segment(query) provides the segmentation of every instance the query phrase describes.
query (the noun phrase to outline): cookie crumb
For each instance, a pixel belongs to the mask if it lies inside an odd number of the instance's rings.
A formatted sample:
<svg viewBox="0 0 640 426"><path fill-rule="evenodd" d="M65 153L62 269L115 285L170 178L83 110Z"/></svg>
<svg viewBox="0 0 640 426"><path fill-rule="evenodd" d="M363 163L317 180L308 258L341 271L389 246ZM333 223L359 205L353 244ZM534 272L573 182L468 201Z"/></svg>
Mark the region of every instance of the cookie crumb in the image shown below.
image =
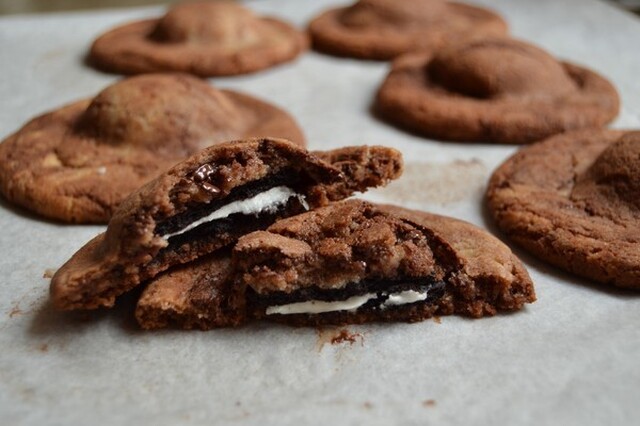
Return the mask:
<svg viewBox="0 0 640 426"><path fill-rule="evenodd" d="M58 269L52 268L46 268L43 274L43 278L49 279L53 277L55 274L57 270Z"/></svg>
<svg viewBox="0 0 640 426"><path fill-rule="evenodd" d="M316 347L320 352L325 344L337 345L347 343L351 346L359 340L362 346L364 341L364 336L360 333L351 333L347 328L330 328L326 329L318 328L317 330L318 338Z"/></svg>
<svg viewBox="0 0 640 426"><path fill-rule="evenodd" d="M369 402L367 401L363 403L363 407L366 409L372 409L373 407L373 405Z"/></svg>
<svg viewBox="0 0 640 426"><path fill-rule="evenodd" d="M436 401L433 399L428 399L424 401L423 401L422 405L426 407L434 407L436 405Z"/></svg>
<svg viewBox="0 0 640 426"><path fill-rule="evenodd" d="M48 352L48 345L47 343L43 343L38 347L39 351L44 352Z"/></svg>
<svg viewBox="0 0 640 426"><path fill-rule="evenodd" d="M330 343L333 345L337 344L341 344L347 342L352 346L359 338L362 344L363 336L359 333L350 333L348 329L342 329L331 339Z"/></svg>
<svg viewBox="0 0 640 426"><path fill-rule="evenodd" d="M21 308L20 310L19 304L16 304L11 310L9 313L9 318L13 318L14 316L23 314L24 313Z"/></svg>
<svg viewBox="0 0 640 426"><path fill-rule="evenodd" d="M433 318L432 318L435 323L440 324L441 324L442 321L440 316L433 316Z"/></svg>

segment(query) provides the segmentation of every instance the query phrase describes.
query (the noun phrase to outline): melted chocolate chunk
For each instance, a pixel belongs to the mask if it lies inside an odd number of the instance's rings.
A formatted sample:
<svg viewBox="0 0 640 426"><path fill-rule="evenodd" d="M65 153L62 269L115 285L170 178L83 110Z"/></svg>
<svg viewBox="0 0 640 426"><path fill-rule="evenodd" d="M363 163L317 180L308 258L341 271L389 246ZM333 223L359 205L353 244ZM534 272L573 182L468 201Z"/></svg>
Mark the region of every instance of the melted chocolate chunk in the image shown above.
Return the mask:
<svg viewBox="0 0 640 426"><path fill-rule="evenodd" d="M208 192L214 194L219 194L221 191L222 190L218 187L208 182L203 182L200 186Z"/></svg>
<svg viewBox="0 0 640 426"><path fill-rule="evenodd" d="M388 300L389 295L411 290L419 292L427 292L427 299L416 303L433 303L444 295L445 282L436 280L432 277L396 279L390 284L390 280L365 280L355 283L351 283L340 289L323 289L316 287L303 288L290 293L282 292L272 292L267 295L260 295L251 290L246 291L248 302L263 311L272 306L280 306L294 303L311 301L312 300L330 302L347 300L351 297L371 293L377 295L357 309L380 309L384 302ZM397 306L390 305L383 309L392 309ZM398 308L406 305L397 305Z"/></svg>
<svg viewBox="0 0 640 426"><path fill-rule="evenodd" d="M214 174L215 170L213 166L209 164L205 164L201 166L194 172L193 180L197 182L202 182L207 180Z"/></svg>

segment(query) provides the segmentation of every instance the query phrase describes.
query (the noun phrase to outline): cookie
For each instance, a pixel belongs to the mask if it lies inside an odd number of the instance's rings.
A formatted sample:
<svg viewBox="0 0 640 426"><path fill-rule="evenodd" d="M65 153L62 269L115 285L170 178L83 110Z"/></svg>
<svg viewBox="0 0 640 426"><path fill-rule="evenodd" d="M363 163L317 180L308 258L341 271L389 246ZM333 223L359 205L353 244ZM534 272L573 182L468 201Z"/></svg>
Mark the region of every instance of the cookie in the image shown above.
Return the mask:
<svg viewBox="0 0 640 426"><path fill-rule="evenodd" d="M393 206L379 206L359 200L347 200L278 221L264 231L257 231L241 237L230 255L223 253L224 261L217 258L187 265L152 282L143 293L138 303L136 315L143 329L176 325L186 328L196 327L205 329L238 324L257 319L275 320L296 326L357 323L376 321L420 321L435 315L457 314L475 318L518 309L536 300L533 285L524 267L506 246L483 230L459 220Z"/></svg>
<svg viewBox="0 0 640 426"><path fill-rule="evenodd" d="M525 42L509 39L487 39L462 43L442 50L436 53L415 53L398 58L378 92L375 104L376 113L387 121L425 136L445 140L524 144L572 129L604 126L618 114L619 100L616 90L606 79L583 67L565 62L559 62L546 52Z"/></svg>
<svg viewBox="0 0 640 426"><path fill-rule="evenodd" d="M640 132L592 129L559 135L522 149L500 166L491 177L486 195L490 211L497 224L511 240L541 259L577 275L609 285L630 288L640 288Z"/></svg>
<svg viewBox="0 0 640 426"><path fill-rule="evenodd" d="M244 295L234 287L233 272L230 249L223 249L190 263L173 268L152 280L144 290L136 306L135 315L138 322L144 329L154 329L178 326L185 329L208 329L241 325L247 321L244 306Z"/></svg>
<svg viewBox="0 0 640 426"><path fill-rule="evenodd" d="M105 71L124 74L135 74L165 71L178 71L205 77L245 74L261 70L292 60L307 48L308 43L306 35L285 22L273 18L256 16L252 11L232 1L203 1L180 3L172 6L162 18L138 21L114 28L95 40L89 54L89 62L94 66Z"/></svg>
<svg viewBox="0 0 640 426"><path fill-rule="evenodd" d="M51 283L51 294L54 305L61 309L86 309L113 305L116 297L174 265L189 262L233 243L241 236L255 230L266 228L278 218L289 216L347 197L355 191L364 191L369 186L383 185L402 174L402 160L399 151L383 147L351 147L352 151L363 151L363 155L340 155L337 167L282 139L252 139L214 145L189 158L129 195L121 204L111 219L106 232L93 239L56 272ZM346 166L347 157L360 159L363 163Z"/></svg>
<svg viewBox="0 0 640 426"><path fill-rule="evenodd" d="M361 0L350 6L328 10L313 19L309 25L309 29L314 49L333 55L363 59L388 60L401 54L417 50L432 52L455 40L502 35L507 32L507 26L500 16L486 9L469 5L439 0L407 0L403 1L383 0Z"/></svg>
<svg viewBox="0 0 640 426"><path fill-rule="evenodd" d="M79 101L33 119L0 144L0 191L10 201L43 216L65 222L82 223L106 223L123 199L130 193L179 161L214 143L240 138L270 136L286 138L303 146L304 138L294 119L283 110L250 96L230 90L218 90L203 80L184 74L152 74L125 79L109 86L92 99Z"/></svg>

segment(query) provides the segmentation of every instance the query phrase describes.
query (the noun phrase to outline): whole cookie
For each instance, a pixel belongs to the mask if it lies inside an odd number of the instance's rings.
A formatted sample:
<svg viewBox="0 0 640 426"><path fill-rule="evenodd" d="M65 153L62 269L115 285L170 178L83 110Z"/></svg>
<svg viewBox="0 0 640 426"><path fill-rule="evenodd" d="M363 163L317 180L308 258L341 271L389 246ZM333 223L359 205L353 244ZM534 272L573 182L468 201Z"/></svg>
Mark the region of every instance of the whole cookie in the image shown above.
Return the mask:
<svg viewBox="0 0 640 426"><path fill-rule="evenodd" d="M459 220L391 206L377 206L358 199L340 202L276 222L264 231L258 231L241 237L230 255L226 252L185 265L152 281L142 294L136 310L137 319L143 328L158 328L173 324L186 328L198 327L205 329L234 325L257 319L267 319L294 325L341 324L377 321L420 321L435 315L457 314L476 318L519 309L536 300L533 284L521 263L506 246L485 231Z"/></svg>
<svg viewBox="0 0 640 426"><path fill-rule="evenodd" d="M106 232L97 236L83 247L56 272L51 282L51 296L54 305L61 309L90 309L114 304L115 298L172 266L192 261L234 243L242 235L267 227L277 219L297 214L349 196L357 191L365 191L368 187L384 185L402 173L402 160L399 152L390 148L361 146L341 149L337 154L326 153L327 161L285 140L264 138L230 142L211 146L180 163L129 195L120 205L109 222Z"/></svg>
<svg viewBox="0 0 640 426"><path fill-rule="evenodd" d="M604 78L585 68L564 62L559 62L546 52L528 43L511 39L498 39L494 38L461 43L444 49L436 53L414 53L398 58L378 92L375 105L377 113L385 120L426 136L446 140L525 144L572 129L603 126L617 115L619 108L619 99L615 88Z"/></svg>
<svg viewBox="0 0 640 426"><path fill-rule="evenodd" d="M640 132L632 132L593 129L563 134L522 149L497 169L490 180L486 195L490 210L498 225L508 237L539 258L575 274L617 287L640 288Z"/></svg>
<svg viewBox="0 0 640 426"><path fill-rule="evenodd" d="M497 14L482 8L464 4L437 0L361 0L351 6L331 9L314 18L309 25L313 46L317 50L334 55L364 59L389 60L401 54L416 50L433 51L455 40L470 38L504 35L507 31L507 25Z"/></svg>
<svg viewBox="0 0 640 426"><path fill-rule="evenodd" d="M214 143L237 138L267 136L283 137L302 145L305 137L291 116L281 109L250 96L233 91L216 89L204 81L186 74L152 74L126 79L109 86L92 99L79 101L33 119L0 144L0 190L8 200L44 216L66 222L85 223L106 223L118 206L127 195L177 162Z"/></svg>
<svg viewBox="0 0 640 426"><path fill-rule="evenodd" d="M205 77L244 74L264 69L293 59L306 49L308 43L305 35L290 25L278 19L255 16L249 9L230 1L202 1L176 4L161 18L138 21L112 29L95 40L89 54L89 60L95 66L106 71L125 74L134 74L164 71L181 71Z"/></svg>

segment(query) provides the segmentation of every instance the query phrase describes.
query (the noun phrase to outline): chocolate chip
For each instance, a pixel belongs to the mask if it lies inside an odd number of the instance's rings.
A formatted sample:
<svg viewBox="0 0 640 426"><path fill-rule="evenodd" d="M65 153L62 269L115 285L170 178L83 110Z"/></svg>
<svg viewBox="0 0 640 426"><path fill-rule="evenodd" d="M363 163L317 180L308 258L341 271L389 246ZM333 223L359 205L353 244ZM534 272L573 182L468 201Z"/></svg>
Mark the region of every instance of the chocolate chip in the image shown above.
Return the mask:
<svg viewBox="0 0 640 426"><path fill-rule="evenodd" d="M215 171L213 167L209 164L205 164L201 166L194 172L194 180L197 182L201 182L207 180L214 172Z"/></svg>
<svg viewBox="0 0 640 426"><path fill-rule="evenodd" d="M221 191L221 189L214 185L208 182L203 182L201 185L201 187L210 193L215 194L219 194Z"/></svg>

